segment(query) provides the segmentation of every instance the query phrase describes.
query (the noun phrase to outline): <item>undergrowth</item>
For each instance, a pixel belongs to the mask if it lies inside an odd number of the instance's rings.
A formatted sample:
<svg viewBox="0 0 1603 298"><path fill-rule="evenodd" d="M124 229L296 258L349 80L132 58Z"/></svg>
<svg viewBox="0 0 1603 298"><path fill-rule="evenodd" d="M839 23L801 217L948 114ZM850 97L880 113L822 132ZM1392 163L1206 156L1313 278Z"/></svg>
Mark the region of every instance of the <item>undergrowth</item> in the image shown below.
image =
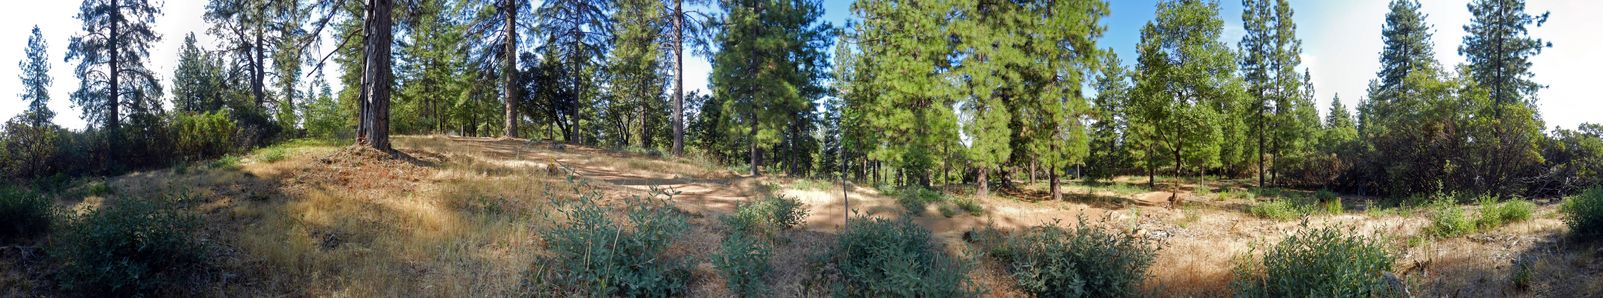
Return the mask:
<svg viewBox="0 0 1603 298"><path fill-rule="evenodd" d="M44 196L23 190L0 186L0 243L8 242L13 240L30 238L48 233L55 215L51 200Z"/></svg>
<svg viewBox="0 0 1603 298"><path fill-rule="evenodd" d="M1398 292L1388 282L1385 273L1389 271L1396 258L1383 245L1381 239L1343 234L1342 228L1331 226L1309 229L1304 223L1303 230L1284 239L1264 252L1261 258L1254 258L1251 251L1238 258L1234 271L1235 279L1231 285L1236 297L1383 297L1398 296Z"/></svg>
<svg viewBox="0 0 1603 298"><path fill-rule="evenodd" d="M665 251L689 229L686 217L668 204L674 194L653 187L649 195L628 197L623 200L625 210L623 218L615 218L608 215L611 209L598 203L602 198L600 191L586 191L589 183L570 175L569 181L578 197L570 201L553 200L559 212L566 221L540 233L552 255L541 263L555 267L548 280L544 274L537 276L535 282L548 288L569 293L586 293L593 296L650 296L655 297L683 295L689 278L689 264L685 259L666 255Z"/></svg>
<svg viewBox="0 0 1603 298"><path fill-rule="evenodd" d="M849 229L839 236L838 245L827 254L831 268L841 275L831 283L837 295L856 297L971 297L979 295L981 291L966 275L974 266L973 260L964 260L947 254L928 231L906 219L862 218L849 219Z"/></svg>
<svg viewBox="0 0 1603 298"><path fill-rule="evenodd" d="M992 254L1004 263L1020 288L1038 297L1138 297L1140 283L1156 257L1157 247L1144 239L1125 234L1113 233L1088 225L1083 219L1073 228L1062 227L1056 223L1030 228L1020 232L991 249Z"/></svg>
<svg viewBox="0 0 1603 298"><path fill-rule="evenodd" d="M744 296L755 296L766 290L762 281L772 269L769 263L774 242L785 239L780 237L779 232L800 225L808 213L801 202L795 199L781 196L765 196L755 201L738 205L733 215L723 217L722 221L729 227L729 232L721 243L719 251L713 253L711 257L713 265L725 279L728 287Z"/></svg>
<svg viewBox="0 0 1603 298"><path fill-rule="evenodd" d="M1603 240L1603 188L1593 188L1573 197L1566 199L1560 209L1564 216L1564 221L1569 227L1572 235L1585 240Z"/></svg>
<svg viewBox="0 0 1603 298"><path fill-rule="evenodd" d="M52 244L52 259L62 267L57 276L59 285L66 290L85 294L121 297L155 295L160 289L180 288L203 263L204 246L192 238L198 224L198 217L178 206L186 197L125 198L67 221L64 232L58 233Z"/></svg>

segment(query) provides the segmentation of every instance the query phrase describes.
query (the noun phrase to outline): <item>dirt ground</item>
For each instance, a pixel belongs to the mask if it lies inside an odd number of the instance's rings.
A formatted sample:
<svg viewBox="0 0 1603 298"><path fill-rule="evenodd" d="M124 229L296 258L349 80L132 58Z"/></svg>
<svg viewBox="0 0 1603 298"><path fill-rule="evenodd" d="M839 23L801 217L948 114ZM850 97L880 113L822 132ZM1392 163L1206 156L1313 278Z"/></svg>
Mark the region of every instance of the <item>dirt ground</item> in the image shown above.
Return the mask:
<svg viewBox="0 0 1603 298"><path fill-rule="evenodd" d="M1416 296L1474 296L1599 297L1603 290L1603 245L1571 242L1552 202L1542 203L1531 220L1458 238L1438 239L1427 236L1425 212L1367 212L1365 198L1343 197L1346 211L1335 215L1315 215L1284 221L1257 218L1245 211L1259 199L1190 194L1185 203L1172 207L1166 200L1172 193L1133 193L1073 184L1065 185L1065 200L1049 201L1039 183L979 200L984 214L943 216L934 205L910 216L894 199L868 187L850 186L844 193L839 184L778 177L746 177L696 159L662 157L512 139L419 136L395 138L395 145L406 157L392 160L369 152L328 145L287 146L288 156L276 162L248 155L235 167L196 166L138 173L108 179L113 195L65 195L58 203L85 209L120 198L185 192L198 199L190 203L205 219L204 241L214 248L215 264L196 293L205 296L517 296L526 273L540 268L535 262L542 253L536 231L553 223L548 202L571 194L563 169L568 169L610 196L640 195L654 186L678 191L673 204L691 216L692 232L670 251L695 261L690 297L732 297L705 256L716 249L725 229L716 217L733 211L737 203L762 194L781 194L802 200L809 211L803 228L784 233L771 262L775 270L766 281L773 297L820 296L814 259L831 246L847 215L886 217L914 216L913 221L931 230L956 253L969 253L961 235L970 230L989 227L1005 231L1054 222L1072 226L1082 219L1159 243L1159 254L1143 286L1149 295L1179 297L1228 296L1233 261L1304 227L1338 225L1356 233L1386 238L1399 258L1395 270ZM0 250L0 284L42 290L40 272L11 252ZM970 275L994 297L1026 296L1015 288L1000 265L985 261ZM1529 288L1516 288L1510 279L1516 259L1526 263L1534 274ZM850 197L850 212L841 195Z"/></svg>

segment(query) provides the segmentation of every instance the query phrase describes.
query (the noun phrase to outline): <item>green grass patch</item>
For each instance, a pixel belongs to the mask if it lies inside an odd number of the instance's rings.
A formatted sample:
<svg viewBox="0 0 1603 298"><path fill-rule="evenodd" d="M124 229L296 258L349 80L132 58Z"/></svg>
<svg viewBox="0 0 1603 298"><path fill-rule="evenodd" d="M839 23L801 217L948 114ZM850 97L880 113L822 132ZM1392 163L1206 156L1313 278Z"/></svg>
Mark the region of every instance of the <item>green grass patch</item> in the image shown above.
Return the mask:
<svg viewBox="0 0 1603 298"><path fill-rule="evenodd" d="M277 146L269 147L256 150L253 154L255 160L266 163L274 163L286 159L288 154L288 149Z"/></svg>
<svg viewBox="0 0 1603 298"><path fill-rule="evenodd" d="M1515 199L1502 202L1496 202L1496 200L1488 197L1479 200L1480 210L1479 218L1476 221L1476 225L1479 229L1486 230L1490 230L1510 224L1525 221L1530 219L1536 207L1534 203L1527 201Z"/></svg>

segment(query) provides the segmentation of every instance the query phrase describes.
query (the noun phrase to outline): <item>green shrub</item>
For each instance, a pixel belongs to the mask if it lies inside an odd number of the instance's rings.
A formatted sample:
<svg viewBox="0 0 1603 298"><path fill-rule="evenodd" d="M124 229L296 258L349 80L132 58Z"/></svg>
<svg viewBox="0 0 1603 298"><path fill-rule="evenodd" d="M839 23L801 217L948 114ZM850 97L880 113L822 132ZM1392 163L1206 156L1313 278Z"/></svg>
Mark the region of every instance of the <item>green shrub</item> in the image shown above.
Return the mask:
<svg viewBox="0 0 1603 298"><path fill-rule="evenodd" d="M52 243L52 256L62 267L57 277L63 289L87 294L124 297L149 295L162 288L180 287L203 262L204 247L192 238L198 223L197 217L179 207L180 198L159 197L146 199L128 198L109 202L106 206L69 221L64 230Z"/></svg>
<svg viewBox="0 0 1603 298"><path fill-rule="evenodd" d="M1474 233L1476 229L1476 223L1463 213L1465 212L1449 200L1439 200L1433 204L1432 211L1430 216L1431 224L1427 229L1431 234L1440 237L1449 238Z"/></svg>
<svg viewBox="0 0 1603 298"><path fill-rule="evenodd" d="M911 214L921 214L927 204L942 202L946 200L945 195L937 191L927 189L920 187L910 187L896 191L897 203L903 207Z"/></svg>
<svg viewBox="0 0 1603 298"><path fill-rule="evenodd" d="M1484 198L1479 201L1481 207L1479 217L1475 223L1478 228L1482 230L1488 230L1497 228L1509 224L1529 220L1536 206L1530 202L1522 200L1510 200L1499 203L1489 197Z"/></svg>
<svg viewBox="0 0 1603 298"><path fill-rule="evenodd" d="M255 156L255 159L261 162L268 163L273 163L284 160L287 156L287 150L284 148L275 146L259 150Z"/></svg>
<svg viewBox="0 0 1603 298"><path fill-rule="evenodd" d="M776 239L780 231L792 228L802 223L806 216L807 211L799 200L782 196L765 196L754 201L738 205L733 215L723 217L723 221L729 228L730 232L723 241L719 251L714 253L713 260L714 265L725 278L730 288L746 296L753 296L764 291L762 280L770 269L768 261L771 254L771 241Z"/></svg>
<svg viewBox="0 0 1603 298"><path fill-rule="evenodd" d="M1328 214L1337 215L1341 214L1345 211L1341 200L1337 199L1335 200L1325 201L1320 204L1323 211Z"/></svg>
<svg viewBox="0 0 1603 298"><path fill-rule="evenodd" d="M723 218L724 223L735 233L746 233L766 237L775 237L779 231L792 228L802 223L809 212L799 200L779 195L768 195L750 202L738 205L733 215Z"/></svg>
<svg viewBox="0 0 1603 298"><path fill-rule="evenodd" d="M98 196L102 197L107 196L113 193L114 191L110 185L106 181L98 180L87 182L85 186L87 191L87 194L91 196Z"/></svg>
<svg viewBox="0 0 1603 298"><path fill-rule="evenodd" d="M712 256L712 263L722 276L724 276L728 287L743 296L752 297L764 292L765 288L762 280L771 269L769 262L772 250L769 243L743 233L734 233L727 236L721 244L719 251Z"/></svg>
<svg viewBox="0 0 1603 298"><path fill-rule="evenodd" d="M0 187L0 241L8 241L14 239L25 239L44 234L49 231L54 215L51 199L37 194L5 187Z"/></svg>
<svg viewBox="0 0 1603 298"><path fill-rule="evenodd" d="M1082 220L1076 228L1066 228L1053 224L1028 229L1006 240L1001 249L992 250L996 256L1006 264L1009 272L1022 289L1039 297L1137 297L1138 287L1148 267L1153 263L1157 248L1141 238L1109 232L1089 226Z"/></svg>
<svg viewBox="0 0 1603 298"><path fill-rule="evenodd" d="M1582 239L1589 239L1594 240L1603 239L1603 188L1592 188L1577 196L1568 198L1560 208L1564 216L1564 221L1569 227L1572 234Z"/></svg>
<svg viewBox="0 0 1603 298"><path fill-rule="evenodd" d="M1265 251L1261 259L1242 257L1234 270L1235 279L1231 284L1236 297L1357 297L1393 296L1398 294L1388 283L1384 274L1389 271L1396 258L1384 248L1380 240L1367 237L1344 235L1338 227L1325 227L1305 230L1286 238Z"/></svg>
<svg viewBox="0 0 1603 298"><path fill-rule="evenodd" d="M602 197L598 191L584 192L586 184L577 184L573 190L580 194L577 199L557 202L558 210L567 221L540 233L553 255L547 262L557 267L554 284L564 290L602 296L671 296L682 294L689 278L689 264L681 258L667 256L664 252L689 229L685 216L670 206L671 195L659 189L653 189L651 195L625 198L625 222L621 223L608 216L610 209L596 203Z"/></svg>
<svg viewBox="0 0 1603 298"><path fill-rule="evenodd" d="M960 209L973 216L980 216L984 214L985 210L983 206L981 206L977 200L971 197L958 197L953 200L953 203Z"/></svg>
<svg viewBox="0 0 1603 298"><path fill-rule="evenodd" d="M203 113L182 113L177 116L176 121L178 154L193 160L219 156L230 152L234 145L234 139L239 130L237 125L226 110L221 112Z"/></svg>
<svg viewBox="0 0 1603 298"><path fill-rule="evenodd" d="M1248 212L1253 215L1262 218L1278 220L1287 220L1296 218L1301 216L1304 212L1291 202L1284 200L1277 200L1257 204L1250 207Z"/></svg>
<svg viewBox="0 0 1603 298"><path fill-rule="evenodd" d="M0 128L0 176L7 176L29 178L34 178L47 176L57 173L62 168L49 162L57 157L60 149L58 145L63 135L69 133L52 124L33 125L27 121L26 115L20 115L5 123L3 128Z"/></svg>
<svg viewBox="0 0 1603 298"><path fill-rule="evenodd" d="M905 218L895 220L880 218L853 218L849 220L849 229L841 234L837 246L829 254L835 267L842 275L836 294L855 297L969 297L978 295L976 288L965 275L973 267L972 262L959 260L944 253L944 249L933 241L931 233Z"/></svg>
<svg viewBox="0 0 1603 298"><path fill-rule="evenodd" d="M238 169L240 161L239 157L230 155L231 156L224 156L215 160L211 162L209 166L214 169L227 169L229 170Z"/></svg>

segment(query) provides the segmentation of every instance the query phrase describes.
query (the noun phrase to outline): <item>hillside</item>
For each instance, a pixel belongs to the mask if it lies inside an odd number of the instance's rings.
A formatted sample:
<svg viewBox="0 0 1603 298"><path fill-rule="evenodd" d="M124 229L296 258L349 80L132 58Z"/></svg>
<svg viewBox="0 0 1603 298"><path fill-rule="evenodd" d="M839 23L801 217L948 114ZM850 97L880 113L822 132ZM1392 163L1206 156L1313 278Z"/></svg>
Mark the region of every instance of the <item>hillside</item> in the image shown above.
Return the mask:
<svg viewBox="0 0 1603 298"><path fill-rule="evenodd" d="M576 188L604 193L603 207L622 209L620 198L643 194L654 187L680 192L670 202L689 217L690 230L667 251L693 262L688 296L733 296L709 258L729 229L718 219L752 198L772 194L796 198L806 205L807 215L800 228L782 231L771 261L773 272L763 282L774 296L816 296L829 291L816 262L834 244L846 216L838 183L778 177L747 177L695 160L505 139L414 136L395 138L401 157L332 144L301 142L268 148L240 157L86 182L55 196L56 205L81 213L125 200L166 196L181 197L177 204L199 216L202 224L194 236L203 246L205 265L196 267L185 286L161 291L216 296L437 296L448 297L541 295L541 290L527 286L532 277L555 270L539 260L550 255L539 232L566 220L553 211L553 203L574 198ZM1529 219L1457 237L1431 237L1431 212L1422 207L1369 207L1361 197L1343 197L1336 213L1317 211L1278 220L1255 215L1269 199L1291 201L1307 193L1285 192L1282 197L1254 196L1227 183L1187 184L1189 200L1176 207L1162 201L1169 193L1143 193L1138 187L1118 182L1108 185L1068 184L1066 201L1042 200L1041 184L1031 184L988 199L975 199L956 186L910 215L890 190L853 186L848 191L853 215L880 217L913 216L912 221L930 230L953 254L970 255L978 251L967 241L972 231L991 228L1006 232L1057 221L1068 226L1086 223L1155 242L1160 250L1141 288L1160 296L1211 296L1228 293L1235 260L1306 227L1340 226L1354 234L1379 236L1397 255L1395 274L1418 296L1599 296L1603 288L1603 245L1574 243L1563 238L1566 229L1551 202L1539 204ZM0 249L0 296L51 296L58 290L49 276L57 267L39 256L49 253L46 239ZM969 277L988 290L985 296L1023 296L1001 264L984 257ZM1532 273L1528 289L1518 289L1511 280L1514 264Z"/></svg>

